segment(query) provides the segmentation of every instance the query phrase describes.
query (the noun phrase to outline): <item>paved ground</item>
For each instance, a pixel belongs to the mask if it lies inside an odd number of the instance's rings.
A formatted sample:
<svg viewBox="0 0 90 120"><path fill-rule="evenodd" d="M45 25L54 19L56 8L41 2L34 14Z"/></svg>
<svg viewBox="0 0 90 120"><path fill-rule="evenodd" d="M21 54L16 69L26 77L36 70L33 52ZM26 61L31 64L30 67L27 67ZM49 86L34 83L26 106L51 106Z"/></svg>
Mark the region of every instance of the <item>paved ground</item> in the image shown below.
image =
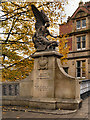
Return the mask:
<svg viewBox="0 0 90 120"><path fill-rule="evenodd" d="M58 117L58 119L59 120L59 118L62 118L62 119L63 120L63 118L68 118L66 119L71 120L74 118L79 118L81 120L87 120L87 117L88 119L90 114L89 111L90 101L90 97L86 98L88 99L83 100L83 103L81 108L77 111L67 111L63 110L65 111L61 110L45 110L47 111L43 110L39 111L41 110L34 110L26 108L19 108L21 107L17 108L17 107L11 109L9 106L8 109L6 108L3 109L3 118L12 118L11 120L13 120L13 118L17 118L17 119L22 118L40 118L38 119L43 118L43 119L47 118L51 118L55 120L57 120ZM9 119L5 119L7 120Z"/></svg>

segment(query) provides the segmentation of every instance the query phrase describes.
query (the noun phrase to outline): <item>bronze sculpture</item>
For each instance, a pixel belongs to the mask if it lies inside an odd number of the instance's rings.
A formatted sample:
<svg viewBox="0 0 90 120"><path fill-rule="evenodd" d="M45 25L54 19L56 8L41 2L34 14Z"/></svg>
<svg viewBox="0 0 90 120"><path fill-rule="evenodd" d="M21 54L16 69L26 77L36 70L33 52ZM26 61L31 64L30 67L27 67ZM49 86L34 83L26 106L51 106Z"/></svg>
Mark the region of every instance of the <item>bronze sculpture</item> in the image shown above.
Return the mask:
<svg viewBox="0 0 90 120"><path fill-rule="evenodd" d="M34 44L34 48L35 47L37 51L50 50L55 50L55 47L59 46L57 45L59 44L55 41L49 41L47 38L48 34L49 35L52 37L57 38L55 36L51 35L48 29L46 28L50 26L48 17L46 15L43 10L39 11L34 5L31 5L32 10L36 19L35 27L36 31L33 37L32 38Z"/></svg>

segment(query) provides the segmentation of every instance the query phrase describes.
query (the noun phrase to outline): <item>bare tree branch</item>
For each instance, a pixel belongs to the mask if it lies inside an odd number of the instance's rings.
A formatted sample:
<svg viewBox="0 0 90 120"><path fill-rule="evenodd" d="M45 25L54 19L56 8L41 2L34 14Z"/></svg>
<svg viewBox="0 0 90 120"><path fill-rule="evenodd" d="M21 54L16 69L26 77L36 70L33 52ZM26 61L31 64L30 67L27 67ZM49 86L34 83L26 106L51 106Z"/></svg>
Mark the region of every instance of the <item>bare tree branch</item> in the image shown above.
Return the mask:
<svg viewBox="0 0 90 120"><path fill-rule="evenodd" d="M10 34L14 26L15 20L14 22L15 18L14 17L12 24L12 26L8 35L7 39L4 41L7 42L8 41Z"/></svg>
<svg viewBox="0 0 90 120"><path fill-rule="evenodd" d="M1 16L0 15L0 19L2 17L8 16L6 15L13 13L17 10L27 7L29 5L27 5L23 7L18 6L20 7L16 9L11 12L8 13ZM11 3L12 3L12 2L11 1ZM5 10L5 12L6 12L6 11Z"/></svg>
<svg viewBox="0 0 90 120"><path fill-rule="evenodd" d="M43 7L41 6L45 5L43 6L48 5L53 2L46 2L48 3L38 6L38 8ZM17 15L16 13L15 15L12 15L11 17L4 19L6 20L2 20L0 21L5 21ZM16 9L12 12L10 14L19 9L27 7L29 5L24 6L26 7L21 7ZM26 10L28 11L24 11L17 14L21 14L29 11L31 10ZM9 14L4 14L6 15L2 15L5 16ZM12 3L12 2L11 1L11 3ZM1 17L2 17L2 16L1 15Z"/></svg>
<svg viewBox="0 0 90 120"><path fill-rule="evenodd" d="M13 64L7 67L4 65L5 67L5 69L7 69L14 66L15 65L25 60L30 58L31 56L32 55L28 56L28 57L21 60L20 61ZM31 61L32 61L32 60L31 59Z"/></svg>
<svg viewBox="0 0 90 120"><path fill-rule="evenodd" d="M12 26L8 35L7 39L4 41L7 42L8 41L10 34L15 24L15 23L20 16L21 15L17 16L17 18L14 17L12 24ZM15 21L14 22L14 20L15 20Z"/></svg>
<svg viewBox="0 0 90 120"><path fill-rule="evenodd" d="M17 39L18 40L14 42L17 42L23 38L24 37L19 37L21 38ZM0 40L0 41L4 42L5 45L5 42L4 41L6 40L2 39L4 40ZM8 40L8 42L12 42L12 40ZM27 33L27 35L28 35L28 34ZM6 42L6 44L7 44L7 43Z"/></svg>
<svg viewBox="0 0 90 120"><path fill-rule="evenodd" d="M25 44L29 44L31 42L23 42L13 41L9 41L9 43L0 43L1 44L15 44L20 43Z"/></svg>
<svg viewBox="0 0 90 120"><path fill-rule="evenodd" d="M25 13L31 11L29 10L25 11L17 13L16 13L13 15L3 20L0 20L0 22L2 22L14 17L18 15L22 15L22 13Z"/></svg>
<svg viewBox="0 0 90 120"><path fill-rule="evenodd" d="M8 32L10 33L0 33L1 34L12 34L10 35L16 34L20 35L20 34L31 35L29 34L21 33L17 32L13 33Z"/></svg>
<svg viewBox="0 0 90 120"><path fill-rule="evenodd" d="M14 3L15 2L10 2L14 5L20 7L19 5Z"/></svg>

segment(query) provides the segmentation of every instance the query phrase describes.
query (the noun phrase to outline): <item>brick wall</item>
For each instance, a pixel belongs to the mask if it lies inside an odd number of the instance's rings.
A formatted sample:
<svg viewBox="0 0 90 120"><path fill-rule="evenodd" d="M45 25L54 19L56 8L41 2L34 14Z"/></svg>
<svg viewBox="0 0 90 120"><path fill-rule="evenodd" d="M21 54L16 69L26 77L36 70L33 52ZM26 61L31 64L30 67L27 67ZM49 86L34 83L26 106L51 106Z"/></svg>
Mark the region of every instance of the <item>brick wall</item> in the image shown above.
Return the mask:
<svg viewBox="0 0 90 120"><path fill-rule="evenodd" d="M72 37L69 37L67 38L68 42L67 43L70 48L69 47L69 51L72 51Z"/></svg>
<svg viewBox="0 0 90 120"><path fill-rule="evenodd" d="M72 31L72 21L70 21L64 24L60 25L60 35L65 34L71 33Z"/></svg>

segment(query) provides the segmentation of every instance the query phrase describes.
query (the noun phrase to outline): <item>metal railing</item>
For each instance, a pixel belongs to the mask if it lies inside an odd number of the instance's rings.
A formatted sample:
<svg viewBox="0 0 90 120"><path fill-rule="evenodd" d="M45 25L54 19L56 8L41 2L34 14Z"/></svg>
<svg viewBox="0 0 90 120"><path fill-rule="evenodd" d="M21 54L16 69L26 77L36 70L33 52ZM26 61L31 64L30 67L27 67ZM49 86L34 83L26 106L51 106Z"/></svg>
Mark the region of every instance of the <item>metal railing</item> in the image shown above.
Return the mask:
<svg viewBox="0 0 90 120"><path fill-rule="evenodd" d="M90 91L90 80L82 80L82 82L80 84L80 94L83 94L89 91Z"/></svg>

